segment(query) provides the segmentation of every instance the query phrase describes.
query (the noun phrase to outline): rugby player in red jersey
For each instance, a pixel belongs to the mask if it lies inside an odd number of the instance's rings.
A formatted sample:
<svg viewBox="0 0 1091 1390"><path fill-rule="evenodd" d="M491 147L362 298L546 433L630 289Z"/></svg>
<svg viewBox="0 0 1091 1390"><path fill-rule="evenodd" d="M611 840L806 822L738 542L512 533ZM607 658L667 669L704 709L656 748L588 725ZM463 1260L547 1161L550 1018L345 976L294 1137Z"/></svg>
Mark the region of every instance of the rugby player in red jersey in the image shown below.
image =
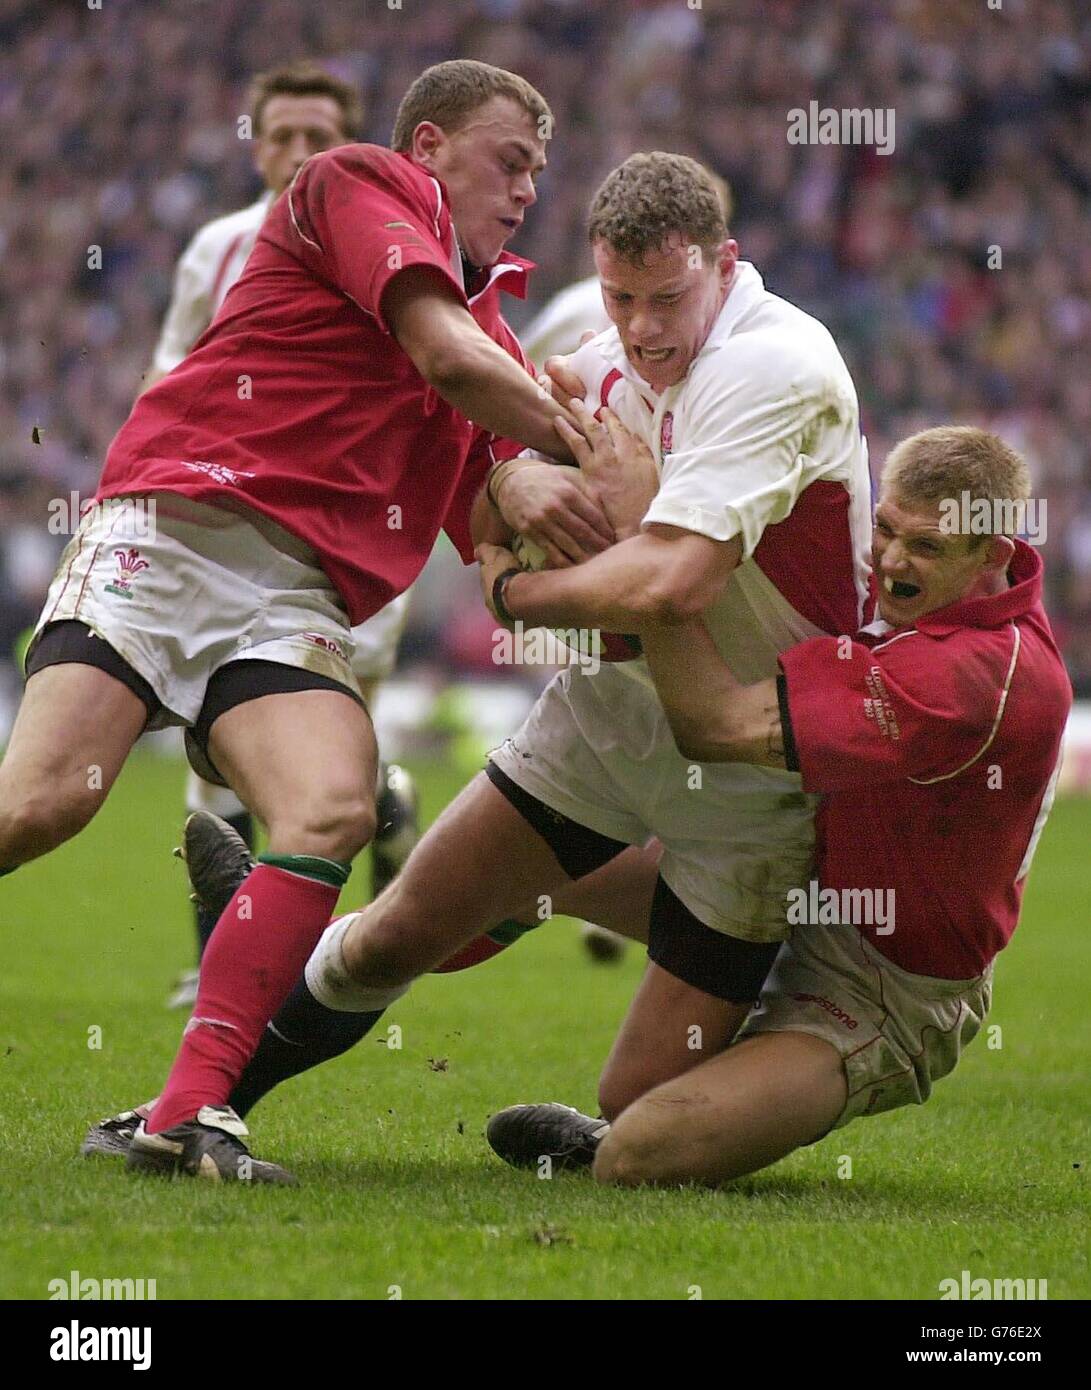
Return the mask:
<svg viewBox="0 0 1091 1390"><path fill-rule="evenodd" d="M568 458L553 426L560 408L538 387L500 310L499 290L522 293L528 264L503 252L534 199L553 119L543 98L522 78L485 64L459 61L430 68L411 86L397 114L392 148L347 145L309 159L268 214L245 271L184 363L140 398L107 455L95 504L62 558L27 658L27 689L0 772L0 875L47 852L82 829L103 802L134 742L145 729L182 723L196 770L225 781L269 828L269 848L221 920L204 956L198 999L168 1082L129 1159L133 1167L285 1181L283 1170L251 1162L241 1139L246 1129L223 1103L327 923L353 857L373 836L376 751L372 727L351 671L351 630L414 581L443 527L470 561L470 505L493 466L497 436ZM508 522L576 560L606 547L613 533L595 500L546 464L507 473L500 501Z"/></svg>
<svg viewBox="0 0 1091 1390"><path fill-rule="evenodd" d="M1038 552L1006 532L1029 488L1026 465L1001 439L978 428L928 429L902 442L888 459L876 512L872 558L879 617L854 637L816 637L780 654L781 676L745 686L735 679L700 620L642 631L645 650L679 750L698 762L735 761L800 770L805 789L823 795L818 818L818 878L802 901L785 905L792 928L750 1016L727 1049L639 1097L609 1125L563 1106L516 1106L492 1118L489 1141L508 1162L533 1165L546 1152L571 1165L593 1163L597 1180L625 1184L721 1183L766 1166L855 1118L926 1100L981 1027L990 1003L993 960L1015 930L1027 873L1052 801L1071 688L1042 605L1042 565ZM990 515L989 529L952 525L953 503L972 498L971 517Z"/></svg>

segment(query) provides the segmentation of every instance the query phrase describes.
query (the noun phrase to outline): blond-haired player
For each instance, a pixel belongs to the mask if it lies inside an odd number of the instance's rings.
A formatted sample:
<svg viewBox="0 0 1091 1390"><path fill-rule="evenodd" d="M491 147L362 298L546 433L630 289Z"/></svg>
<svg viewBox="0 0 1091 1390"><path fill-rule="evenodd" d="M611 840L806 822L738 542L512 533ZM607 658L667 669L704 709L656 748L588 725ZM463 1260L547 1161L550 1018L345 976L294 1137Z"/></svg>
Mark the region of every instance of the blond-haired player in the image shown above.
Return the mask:
<svg viewBox="0 0 1091 1390"><path fill-rule="evenodd" d="M489 1140L505 1160L523 1166L550 1154L568 1166L593 1164L599 1182L720 1184L765 1166L854 1119L925 1101L981 1028L991 1001L993 960L1016 928L1024 886L1053 797L1072 690L1042 605L1042 562L1036 550L1012 534L1029 489L1027 465L1002 439L980 428L941 426L904 439L888 458L876 511L871 560L878 613L858 634L812 638L782 653L776 678L740 682L700 619L642 631L649 665L677 746L684 756L709 764L753 763L798 770L808 792L824 794L817 872L806 893L784 904L792 927L757 1003L729 1048L635 1099L610 1125L560 1105L516 1106L493 1117ZM958 512L962 498L973 502L968 525Z"/></svg>

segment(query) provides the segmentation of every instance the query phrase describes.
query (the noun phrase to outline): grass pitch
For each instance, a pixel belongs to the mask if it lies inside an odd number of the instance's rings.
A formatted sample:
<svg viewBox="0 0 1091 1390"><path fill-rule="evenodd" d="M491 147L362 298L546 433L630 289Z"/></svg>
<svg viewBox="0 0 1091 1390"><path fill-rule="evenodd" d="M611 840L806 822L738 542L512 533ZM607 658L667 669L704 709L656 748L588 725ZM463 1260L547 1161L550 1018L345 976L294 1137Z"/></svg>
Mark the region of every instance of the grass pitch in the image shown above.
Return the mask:
<svg viewBox="0 0 1091 1390"><path fill-rule="evenodd" d="M597 1072L642 967L635 947L620 968L589 964L570 923L551 923L489 965L454 977L425 979L353 1053L280 1088L250 1118L255 1152L284 1161L304 1183L299 1190L239 1189L132 1179L117 1162L81 1160L76 1150L89 1121L153 1095L167 1071L182 1019L161 1007L171 981L193 952L182 869L169 858L181 816L183 768L145 753L132 762L99 819L76 842L0 883L4 962L0 989L0 1297L46 1299L50 1279L155 1278L158 1298L568 1299L937 1298L939 1282L968 1269L972 1277L1046 1279L1051 1300L1090 1296L1087 979L1091 976L1091 803L1058 804L1039 848L1016 941L999 961L992 1048L983 1034L927 1106L857 1123L728 1191L622 1192L596 1189L582 1174L545 1180L507 1169L489 1153L481 1131L490 1112L517 1101L559 1099L594 1111ZM418 768L427 814L433 817L458 788L458 777L437 768ZM366 883L359 869L341 903L362 902ZM402 1028L401 1049L387 1047L387 1022Z"/></svg>

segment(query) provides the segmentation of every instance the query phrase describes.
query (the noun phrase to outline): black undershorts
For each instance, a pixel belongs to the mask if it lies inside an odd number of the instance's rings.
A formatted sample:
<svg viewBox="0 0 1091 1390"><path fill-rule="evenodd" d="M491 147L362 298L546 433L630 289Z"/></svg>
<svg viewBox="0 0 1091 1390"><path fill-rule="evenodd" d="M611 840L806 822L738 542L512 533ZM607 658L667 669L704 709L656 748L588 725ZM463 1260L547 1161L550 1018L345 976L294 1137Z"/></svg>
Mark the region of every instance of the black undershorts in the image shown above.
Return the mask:
<svg viewBox="0 0 1091 1390"><path fill-rule="evenodd" d="M186 753L196 774L216 785L227 785L209 756L208 741L213 723L223 714L238 705L264 696L316 689L338 691L363 706L363 701L354 690L324 675L280 663L256 659L229 663L212 673L196 723L185 731ZM99 668L128 687L145 705L149 723L164 707L149 683L111 646L79 620L64 620L49 624L34 641L27 656L26 678L47 667L71 662Z"/></svg>
<svg viewBox="0 0 1091 1390"><path fill-rule="evenodd" d="M665 971L702 992L732 1003L755 1002L781 943L753 943L725 935L699 921L660 877L656 884L649 921L648 957ZM597 870L629 847L626 843L601 834L544 804L517 784L490 761L484 766L487 777L550 847L562 868L574 880Z"/></svg>

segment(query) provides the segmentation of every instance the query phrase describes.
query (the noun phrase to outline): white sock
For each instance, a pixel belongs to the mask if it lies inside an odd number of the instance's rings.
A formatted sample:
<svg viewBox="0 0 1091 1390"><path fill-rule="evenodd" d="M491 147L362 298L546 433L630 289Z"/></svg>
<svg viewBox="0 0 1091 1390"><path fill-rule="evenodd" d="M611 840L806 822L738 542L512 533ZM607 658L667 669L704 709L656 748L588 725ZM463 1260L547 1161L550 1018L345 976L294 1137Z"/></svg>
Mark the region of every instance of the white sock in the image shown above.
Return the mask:
<svg viewBox="0 0 1091 1390"><path fill-rule="evenodd" d="M228 821L243 813L246 809L231 788L217 786L198 777L195 772L189 771L186 788L186 812L206 811Z"/></svg>
<svg viewBox="0 0 1091 1390"><path fill-rule="evenodd" d="M384 1009L408 992L410 983L391 988L377 989L359 984L350 977L343 959L342 944L345 933L361 914L352 913L335 920L326 929L305 966L305 979L308 988L316 1000L331 1010L347 1012L372 1012Z"/></svg>

